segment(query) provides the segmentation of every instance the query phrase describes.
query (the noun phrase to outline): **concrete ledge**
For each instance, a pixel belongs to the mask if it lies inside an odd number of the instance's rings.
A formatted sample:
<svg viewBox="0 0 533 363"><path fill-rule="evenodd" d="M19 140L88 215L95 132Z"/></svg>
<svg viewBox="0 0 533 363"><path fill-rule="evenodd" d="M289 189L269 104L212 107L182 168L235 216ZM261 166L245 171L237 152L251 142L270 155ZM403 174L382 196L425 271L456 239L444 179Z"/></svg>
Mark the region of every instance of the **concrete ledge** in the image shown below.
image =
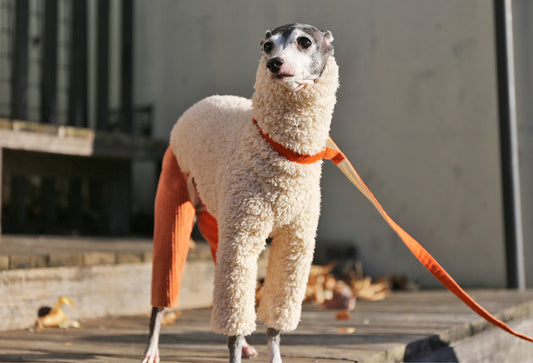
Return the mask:
<svg viewBox="0 0 533 363"><path fill-rule="evenodd" d="M73 309L69 309L69 317L76 319L98 318L107 316L148 314L151 308L150 299L152 256L152 251L122 251L103 251L68 253L53 251L43 255L9 255L10 269L0 270L0 295L3 299L0 303L0 330L10 330L30 327L36 321L38 308L44 305L54 305L60 296L68 296L76 305ZM180 309L192 309L210 306L212 301L212 292L214 268L208 244L198 243L195 249L190 251L183 276L180 297ZM259 275L264 276L268 256L264 252L259 262ZM112 246L118 248L120 244Z"/></svg>
<svg viewBox="0 0 533 363"><path fill-rule="evenodd" d="M85 266L108 265L128 263L143 263L152 261L152 241L148 239L123 239L78 237L28 236L1 236L0 245L0 270L9 270L54 267ZM188 258L192 259L203 258L205 252L192 252ZM206 248L199 242L199 250Z"/></svg>
<svg viewBox="0 0 533 363"><path fill-rule="evenodd" d="M58 267L108 265L128 263L140 263L152 261L152 252L94 252L72 253L56 253L33 255L18 255L0 256L0 270L32 269L37 268Z"/></svg>
<svg viewBox="0 0 533 363"><path fill-rule="evenodd" d="M0 239L0 270L8 270L55 267L84 266L109 265L128 263L152 263L152 239L77 237L40 236L28 236L2 235ZM207 260L211 261L210 249L205 241L199 241L189 252L187 261Z"/></svg>

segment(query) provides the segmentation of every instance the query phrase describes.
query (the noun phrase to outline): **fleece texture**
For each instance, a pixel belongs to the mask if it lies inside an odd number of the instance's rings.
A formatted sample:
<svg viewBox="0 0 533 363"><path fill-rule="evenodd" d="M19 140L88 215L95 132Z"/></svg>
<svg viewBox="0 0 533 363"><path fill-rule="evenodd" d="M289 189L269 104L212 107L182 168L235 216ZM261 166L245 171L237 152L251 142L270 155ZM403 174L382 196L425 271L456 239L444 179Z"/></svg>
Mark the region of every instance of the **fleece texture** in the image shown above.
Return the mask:
<svg viewBox="0 0 533 363"><path fill-rule="evenodd" d="M260 134L258 126L276 142L297 153L313 155L325 149L338 87L338 68L334 58L330 56L320 78L300 91L294 92L271 78L263 57L259 62L252 100L234 96L212 96L200 101L187 110L179 119L172 130L170 143L183 173L193 176L199 194L208 211L218 221L218 248L211 324L216 332L227 335L249 335L256 329L255 295L258 256L265 247L266 237L273 237L265 282L264 294L256 314L267 326L283 331L290 331L296 328L300 319L301 307L313 255L320 208L320 189L321 161L304 165L290 161L278 154Z"/></svg>

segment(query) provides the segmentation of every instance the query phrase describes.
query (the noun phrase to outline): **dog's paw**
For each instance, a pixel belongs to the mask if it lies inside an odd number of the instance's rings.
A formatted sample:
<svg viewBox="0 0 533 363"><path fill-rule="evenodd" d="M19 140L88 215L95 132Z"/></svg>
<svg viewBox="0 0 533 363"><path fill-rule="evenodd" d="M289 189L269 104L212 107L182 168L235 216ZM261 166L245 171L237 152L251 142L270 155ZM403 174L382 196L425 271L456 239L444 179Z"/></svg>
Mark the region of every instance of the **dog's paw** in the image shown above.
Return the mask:
<svg viewBox="0 0 533 363"><path fill-rule="evenodd" d="M149 347L146 351L144 355L144 358L141 363L159 363L160 361L159 353L158 349L151 349L151 347Z"/></svg>
<svg viewBox="0 0 533 363"><path fill-rule="evenodd" d="M159 363L160 361L159 355L146 355L142 361L142 363Z"/></svg>
<svg viewBox="0 0 533 363"><path fill-rule="evenodd" d="M245 340L244 340L242 348L242 358L252 359L258 356L258 353L256 349Z"/></svg>

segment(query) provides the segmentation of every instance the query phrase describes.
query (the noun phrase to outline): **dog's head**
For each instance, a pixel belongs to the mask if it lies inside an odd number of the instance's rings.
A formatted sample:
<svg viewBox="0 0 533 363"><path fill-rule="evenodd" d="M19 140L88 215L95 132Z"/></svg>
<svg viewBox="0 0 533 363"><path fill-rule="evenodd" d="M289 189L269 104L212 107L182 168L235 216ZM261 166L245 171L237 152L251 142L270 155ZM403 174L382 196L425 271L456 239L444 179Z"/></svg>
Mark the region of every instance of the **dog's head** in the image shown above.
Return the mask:
<svg viewBox="0 0 533 363"><path fill-rule="evenodd" d="M329 57L333 54L333 34L329 31L323 32L314 26L305 24L292 23L278 27L271 31L267 30L265 34L265 38L261 41L260 45L266 61L266 67L270 73L271 79L281 83L293 91L299 91L307 85L312 84L319 78Z"/></svg>

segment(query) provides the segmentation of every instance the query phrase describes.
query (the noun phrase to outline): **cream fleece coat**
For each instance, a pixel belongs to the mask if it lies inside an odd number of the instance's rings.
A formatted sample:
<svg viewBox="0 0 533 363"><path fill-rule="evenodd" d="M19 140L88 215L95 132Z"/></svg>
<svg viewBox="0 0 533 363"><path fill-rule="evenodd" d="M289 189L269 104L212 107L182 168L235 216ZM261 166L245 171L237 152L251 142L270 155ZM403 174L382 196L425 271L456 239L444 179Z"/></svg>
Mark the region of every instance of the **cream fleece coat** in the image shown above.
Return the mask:
<svg viewBox="0 0 533 363"><path fill-rule="evenodd" d="M292 91L272 79L262 56L258 67L252 100L234 96L212 96L200 101L187 110L178 120L171 133L171 145L182 171L193 176L200 196L210 213L218 220L219 236L211 325L216 332L230 336L251 334L256 329L255 294L258 256L265 247L266 237L273 237L265 282L264 294L258 309L258 317L269 327L284 331L294 330L298 325L310 267L313 255L320 208L320 178L322 160L312 164L300 164L289 161L275 151L261 136L258 127L272 139L297 153L311 155L324 150L329 132L338 84L338 67L333 57L329 58L322 74L314 83L297 92ZM254 117L259 125L251 122Z"/></svg>

